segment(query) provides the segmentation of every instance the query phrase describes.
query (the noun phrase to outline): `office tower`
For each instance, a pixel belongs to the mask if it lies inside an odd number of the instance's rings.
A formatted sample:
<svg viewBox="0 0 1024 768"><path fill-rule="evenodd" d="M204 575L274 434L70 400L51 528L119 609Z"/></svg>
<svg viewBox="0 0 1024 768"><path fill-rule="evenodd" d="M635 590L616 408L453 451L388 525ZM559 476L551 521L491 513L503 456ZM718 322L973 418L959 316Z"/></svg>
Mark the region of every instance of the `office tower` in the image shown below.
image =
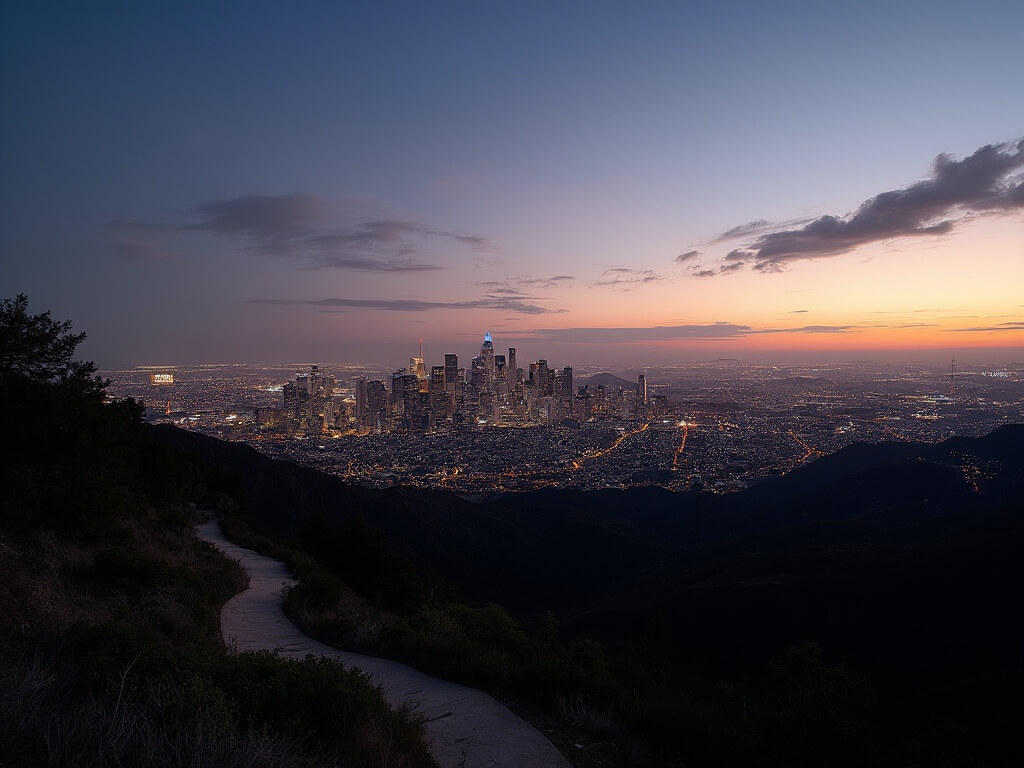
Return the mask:
<svg viewBox="0 0 1024 768"><path fill-rule="evenodd" d="M458 359L456 354L447 353L444 357L445 385L446 389L450 392L454 392L455 384L458 377Z"/></svg>
<svg viewBox="0 0 1024 768"><path fill-rule="evenodd" d="M408 370L410 374L415 375L421 380L426 380L428 378L424 361L422 357L410 357L409 362Z"/></svg>
<svg viewBox="0 0 1024 768"><path fill-rule="evenodd" d="M383 428L387 413L387 393L384 381L376 380L366 383L366 410L363 423L367 426L375 427L379 430Z"/></svg>
<svg viewBox="0 0 1024 768"><path fill-rule="evenodd" d="M355 387L356 413L356 420L358 425L363 425L367 414L367 380L362 377L357 379Z"/></svg>
<svg viewBox="0 0 1024 768"><path fill-rule="evenodd" d="M284 401L283 406L286 419L298 419L299 409L298 389L296 383L288 382L283 385L283 395Z"/></svg>
<svg viewBox="0 0 1024 768"><path fill-rule="evenodd" d="M470 379L470 386L477 392L487 391L487 361L485 357L481 355L473 358Z"/></svg>
<svg viewBox="0 0 1024 768"><path fill-rule="evenodd" d="M404 387L403 381L406 374L406 368L396 370L392 373L390 378L389 407L389 415L399 420L402 413L404 402L404 397L403 393Z"/></svg>
<svg viewBox="0 0 1024 768"><path fill-rule="evenodd" d="M429 409L433 423L441 422L447 420L451 414L451 404L452 400L446 386L446 366L431 366L429 397Z"/></svg>
<svg viewBox="0 0 1024 768"><path fill-rule="evenodd" d="M483 359L485 368L485 384L484 389L491 392L491 386L494 379L494 351L492 338L489 332L486 331L482 345L480 357Z"/></svg>
<svg viewBox="0 0 1024 768"><path fill-rule="evenodd" d="M515 346L508 349L507 364L507 373L506 375L509 381L509 391L511 392L514 388L517 381L517 375L518 371L517 367L516 350Z"/></svg>
<svg viewBox="0 0 1024 768"><path fill-rule="evenodd" d="M419 425L419 421L421 413L420 402L420 381L416 373L408 373L401 376L402 425L407 429L416 429Z"/></svg>
<svg viewBox="0 0 1024 768"><path fill-rule="evenodd" d="M335 417L334 410L334 401L332 397L324 398L323 409L323 420L322 431L326 433L329 430L334 428L334 421Z"/></svg>
<svg viewBox="0 0 1024 768"><path fill-rule="evenodd" d="M562 375L562 398L568 400L572 398L574 390L573 387L573 370L571 366L567 366L563 368Z"/></svg>
<svg viewBox="0 0 1024 768"><path fill-rule="evenodd" d="M554 392L554 380L553 371L548 368L547 360L537 360L537 367L536 371L537 377L536 385L537 387L537 395L540 397L552 396Z"/></svg>
<svg viewBox="0 0 1024 768"><path fill-rule="evenodd" d="M431 392L437 391L444 392L446 387L445 384L445 374L446 370L445 366L432 366L430 370L429 387Z"/></svg>

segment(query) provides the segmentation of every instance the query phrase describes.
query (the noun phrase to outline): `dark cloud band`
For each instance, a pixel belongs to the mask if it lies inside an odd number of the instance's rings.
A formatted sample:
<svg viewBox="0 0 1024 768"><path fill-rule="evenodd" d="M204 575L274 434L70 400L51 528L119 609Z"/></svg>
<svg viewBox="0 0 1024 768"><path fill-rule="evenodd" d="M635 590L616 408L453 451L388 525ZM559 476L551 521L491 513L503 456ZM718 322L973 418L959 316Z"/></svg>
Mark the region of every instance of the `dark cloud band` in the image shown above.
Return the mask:
<svg viewBox="0 0 1024 768"><path fill-rule="evenodd" d="M723 266L713 269L706 268L695 271L696 276L705 277L734 271L745 264L756 271L767 272L783 271L794 261L840 255L864 245L897 238L948 234L967 216L988 215L1024 209L1024 143L1023 139L1016 142L983 146L969 156L959 161L943 153L934 160L931 176L902 189L884 192L867 200L851 215L844 217L824 215L800 227L768 231L772 226L760 219L728 230L718 240L755 236L747 247L731 251Z"/></svg>
<svg viewBox="0 0 1024 768"><path fill-rule="evenodd" d="M407 312L423 312L441 309L454 310L477 309L492 309L530 315L549 314L557 314L566 311L559 309L549 309L514 298L498 296L488 296L482 299L462 302L444 302L398 299L366 299L332 298L315 300L271 299L255 299L249 303L291 306L303 306L317 308L349 308Z"/></svg>

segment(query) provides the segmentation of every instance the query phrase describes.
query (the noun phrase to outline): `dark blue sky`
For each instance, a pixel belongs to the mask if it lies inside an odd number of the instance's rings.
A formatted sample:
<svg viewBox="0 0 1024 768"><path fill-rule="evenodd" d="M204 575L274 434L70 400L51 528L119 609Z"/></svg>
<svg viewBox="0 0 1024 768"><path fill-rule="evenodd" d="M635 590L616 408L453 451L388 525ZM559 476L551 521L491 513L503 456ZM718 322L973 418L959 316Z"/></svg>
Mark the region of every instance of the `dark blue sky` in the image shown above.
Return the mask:
<svg viewBox="0 0 1024 768"><path fill-rule="evenodd" d="M1024 133L1022 3L799 3L552 3L212 4L11 2L0 11L0 286L5 297L20 291L91 334L84 351L104 366L165 362L393 359L423 335L432 354L470 351L488 328L500 339L569 362L612 356L692 359L723 352L925 347L1020 346L1022 221L1010 190L1018 178L1015 143ZM859 228L868 233L793 252L808 223L824 215L848 222L863 202L931 180L941 188L937 154L963 162L988 144L996 147L984 196L952 192L902 229ZM728 241L720 234L761 219L764 227Z"/></svg>

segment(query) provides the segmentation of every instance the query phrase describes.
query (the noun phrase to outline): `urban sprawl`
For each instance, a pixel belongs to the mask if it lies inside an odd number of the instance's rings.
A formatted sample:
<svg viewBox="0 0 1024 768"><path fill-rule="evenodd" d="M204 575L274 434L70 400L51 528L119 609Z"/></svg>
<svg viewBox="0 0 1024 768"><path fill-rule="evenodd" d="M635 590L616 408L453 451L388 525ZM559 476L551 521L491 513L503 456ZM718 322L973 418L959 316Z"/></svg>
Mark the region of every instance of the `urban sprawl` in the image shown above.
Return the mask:
<svg viewBox="0 0 1024 768"><path fill-rule="evenodd" d="M489 333L467 367L453 354L445 354L443 365L426 366L421 349L405 368L385 373L378 367L352 364L290 367L237 365L148 368L109 372L112 395L142 398L150 421L168 423L250 445L270 455L314 467L366 486L383 487L399 484L448 489L469 496L552 487L599 488L657 485L677 490L735 491L853 443L901 440L935 442L954 435L982 435L1006 423L1024 421L1024 368L1017 366L900 365L893 363L794 364L772 365L723 360L646 368L614 375L600 370L550 366L543 358L522 366L513 347L497 355ZM985 472L985 467L962 467L968 479Z"/></svg>

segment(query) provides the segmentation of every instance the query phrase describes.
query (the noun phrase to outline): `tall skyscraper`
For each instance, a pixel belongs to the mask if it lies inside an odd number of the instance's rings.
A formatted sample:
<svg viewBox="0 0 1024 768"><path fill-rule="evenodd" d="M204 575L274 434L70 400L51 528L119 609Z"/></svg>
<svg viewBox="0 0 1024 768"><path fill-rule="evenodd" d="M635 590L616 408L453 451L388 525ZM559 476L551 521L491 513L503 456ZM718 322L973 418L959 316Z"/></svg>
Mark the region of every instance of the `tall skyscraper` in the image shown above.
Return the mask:
<svg viewBox="0 0 1024 768"><path fill-rule="evenodd" d="M457 355L448 353L444 355L445 385L446 389L450 392L454 392L456 382L458 375L458 360Z"/></svg>
<svg viewBox="0 0 1024 768"><path fill-rule="evenodd" d="M387 416L387 393L384 381L376 380L367 383L366 390L366 411L363 424L375 428L379 431L383 429Z"/></svg>
<svg viewBox="0 0 1024 768"><path fill-rule="evenodd" d="M562 374L562 398L570 401L574 394L573 383L573 370L571 366L564 366Z"/></svg>
<svg viewBox="0 0 1024 768"><path fill-rule="evenodd" d="M648 401L648 393L645 373L639 373L636 394L636 403L638 411L643 409L646 405Z"/></svg>
<svg viewBox="0 0 1024 768"><path fill-rule="evenodd" d="M508 350L507 362L509 385L510 392L514 387L517 380L517 371L516 348L511 346Z"/></svg>
<svg viewBox="0 0 1024 768"><path fill-rule="evenodd" d="M452 400L446 387L444 366L432 366L430 375L429 398L430 403L429 407L432 423L447 420L451 414L451 404Z"/></svg>
<svg viewBox="0 0 1024 768"><path fill-rule="evenodd" d="M358 425L363 425L367 414L367 380L363 377L357 378L355 389L356 411L356 420Z"/></svg>
<svg viewBox="0 0 1024 768"><path fill-rule="evenodd" d="M537 378L538 396L543 397L548 396L552 396L554 392L554 378L553 373L548 367L547 360L542 359L537 361Z"/></svg>
<svg viewBox="0 0 1024 768"><path fill-rule="evenodd" d="M491 391L494 378L494 351L492 338L489 332L485 332L484 339L481 348L481 353L480 357L484 359L485 375L484 387L485 391Z"/></svg>

